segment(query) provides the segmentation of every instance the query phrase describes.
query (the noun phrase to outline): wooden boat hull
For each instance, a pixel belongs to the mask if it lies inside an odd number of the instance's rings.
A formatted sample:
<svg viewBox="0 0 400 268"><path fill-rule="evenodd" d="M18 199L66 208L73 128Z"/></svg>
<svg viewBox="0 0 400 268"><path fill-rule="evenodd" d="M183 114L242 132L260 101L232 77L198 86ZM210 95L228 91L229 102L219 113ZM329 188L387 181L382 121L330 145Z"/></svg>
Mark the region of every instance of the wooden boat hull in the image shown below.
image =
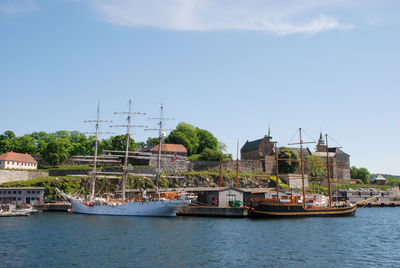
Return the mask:
<svg viewBox="0 0 400 268"><path fill-rule="evenodd" d="M343 207L335 207L331 208L325 207L320 207L304 208L302 204L259 204L250 208L249 213L250 217L269 217L267 218L276 217L336 217L355 216L357 206L355 205Z"/></svg>

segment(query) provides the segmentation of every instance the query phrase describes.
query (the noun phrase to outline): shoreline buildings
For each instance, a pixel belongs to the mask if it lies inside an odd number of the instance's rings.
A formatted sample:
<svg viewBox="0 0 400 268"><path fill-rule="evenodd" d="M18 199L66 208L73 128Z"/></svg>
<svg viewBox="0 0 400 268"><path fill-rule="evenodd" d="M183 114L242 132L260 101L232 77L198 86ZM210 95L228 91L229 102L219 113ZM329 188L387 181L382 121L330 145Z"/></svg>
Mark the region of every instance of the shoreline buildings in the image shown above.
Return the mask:
<svg viewBox="0 0 400 268"><path fill-rule="evenodd" d="M327 148L321 132L315 151L313 152L308 148L303 148L303 156L306 157L310 155L318 156L326 163L327 151L328 149L328 154L330 166L330 170L331 178L341 180L350 180L350 155L339 148L335 147ZM263 171L268 174L275 175L275 152L274 143L269 129L267 134L263 138L251 141L246 141L240 151L242 160L257 161L262 161ZM300 148L289 148L295 151L300 155ZM277 147L278 151L281 147ZM307 168L307 162L305 164Z"/></svg>

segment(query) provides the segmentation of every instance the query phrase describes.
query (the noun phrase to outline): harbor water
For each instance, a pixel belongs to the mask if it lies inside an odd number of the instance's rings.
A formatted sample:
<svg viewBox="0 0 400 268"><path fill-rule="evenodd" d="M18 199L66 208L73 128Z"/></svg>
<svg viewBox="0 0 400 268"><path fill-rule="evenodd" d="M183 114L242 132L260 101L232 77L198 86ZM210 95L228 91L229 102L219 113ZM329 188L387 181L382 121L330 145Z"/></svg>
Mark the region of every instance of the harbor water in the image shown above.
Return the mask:
<svg viewBox="0 0 400 268"><path fill-rule="evenodd" d="M361 208L357 210L356 217L332 218L268 219L250 219L179 217L164 218L156 217L139 217L95 216L64 213L44 213L28 217L0 218L0 267L367 267L400 267L400 224L400 207L389 208Z"/></svg>

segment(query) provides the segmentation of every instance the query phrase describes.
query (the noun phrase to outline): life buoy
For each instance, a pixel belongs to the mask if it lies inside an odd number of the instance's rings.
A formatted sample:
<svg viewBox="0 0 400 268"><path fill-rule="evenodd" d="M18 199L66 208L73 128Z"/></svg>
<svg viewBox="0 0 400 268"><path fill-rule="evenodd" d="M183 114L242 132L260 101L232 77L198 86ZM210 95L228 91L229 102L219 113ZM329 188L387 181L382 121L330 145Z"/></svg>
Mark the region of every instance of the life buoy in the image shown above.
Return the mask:
<svg viewBox="0 0 400 268"><path fill-rule="evenodd" d="M93 206L93 205L86 201L84 201L84 204L88 206Z"/></svg>

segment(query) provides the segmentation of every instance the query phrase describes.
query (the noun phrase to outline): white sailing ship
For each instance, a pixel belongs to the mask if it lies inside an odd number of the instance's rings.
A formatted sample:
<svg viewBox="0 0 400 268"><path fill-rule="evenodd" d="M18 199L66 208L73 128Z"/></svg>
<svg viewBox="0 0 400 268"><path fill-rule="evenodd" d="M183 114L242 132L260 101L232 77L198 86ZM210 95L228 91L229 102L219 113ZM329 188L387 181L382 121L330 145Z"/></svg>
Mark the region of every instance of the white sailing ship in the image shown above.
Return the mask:
<svg viewBox="0 0 400 268"><path fill-rule="evenodd" d="M87 199L76 196L69 195L64 193L58 189L55 191L62 197L70 202L74 212L75 213L98 215L129 216L176 216L176 212L190 204L191 200L187 198L186 193L159 193L158 186L158 181L160 174L160 150L158 156L158 162L156 178L157 182L156 191L156 195L148 196L143 192L140 199L136 199L126 200L126 189L125 188L128 175L128 165L129 143L131 123L132 107L132 102L130 98L129 103L129 112L122 112L127 115L127 125L123 125L127 130L127 138L124 163L122 175L122 200L107 199L95 197L95 189L97 157L99 126L99 122L104 122L99 119L100 113L100 108L98 105L97 112L96 128L95 137L95 150L93 168L91 174L91 191L90 195ZM159 147L161 148L163 137L163 106L161 106L161 115L159 123L159 130L160 140Z"/></svg>

